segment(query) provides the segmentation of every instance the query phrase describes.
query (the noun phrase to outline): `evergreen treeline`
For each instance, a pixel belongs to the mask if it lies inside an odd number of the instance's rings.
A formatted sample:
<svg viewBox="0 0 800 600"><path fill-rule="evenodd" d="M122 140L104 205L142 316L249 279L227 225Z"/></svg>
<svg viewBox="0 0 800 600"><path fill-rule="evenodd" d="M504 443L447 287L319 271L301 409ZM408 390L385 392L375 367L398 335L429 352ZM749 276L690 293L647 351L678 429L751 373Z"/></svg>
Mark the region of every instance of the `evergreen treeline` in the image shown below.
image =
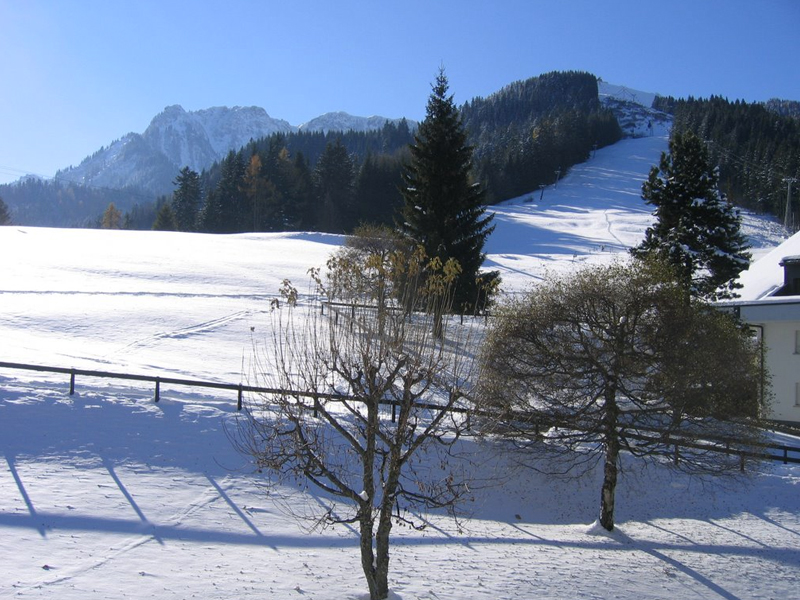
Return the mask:
<svg viewBox="0 0 800 600"><path fill-rule="evenodd" d="M361 223L391 224L402 203L400 188L403 159L407 152L408 141L389 148L391 153L372 153L371 146L379 137L352 132L343 135L325 134L276 135L252 143L238 152L231 152L221 163L199 176L201 197L193 199L197 208L196 229L205 232L222 232L311 230L338 233L350 232ZM174 203L185 195L179 175ZM302 148L319 155L312 167L303 149L295 149ZM367 153L361 160L352 149L354 143ZM390 124L384 130L391 129L394 135L396 127ZM316 147L324 141L321 151Z"/></svg>
<svg viewBox="0 0 800 600"><path fill-rule="evenodd" d="M1 194L14 209L13 220L19 224L33 224L39 226L51 226L92 227L97 225L105 209L112 203L118 206L144 205L152 203L152 196L136 189L116 189L85 186L70 182L29 178L19 182L0 186ZM97 215L94 219L86 219L86 213Z"/></svg>
<svg viewBox="0 0 800 600"><path fill-rule="evenodd" d="M402 118L397 124L388 121L382 129L363 132L359 131L340 132L302 131L286 134L277 134L254 142L251 146L260 152L266 152L273 143L273 138L279 138L293 156L301 152L310 165L316 165L328 145L339 141L349 154L356 156L362 159L368 155L394 155L398 150L403 150L413 142L413 129L406 120Z"/></svg>
<svg viewBox="0 0 800 600"><path fill-rule="evenodd" d="M606 146L616 142L623 136L618 122L610 110L604 109L599 102L597 77L588 73L578 72L553 72L534 78L513 83L485 99L477 97L460 108L464 124L470 133L469 142L474 146L477 175L485 183L489 204L521 195L553 182L571 166L586 160L593 148Z"/></svg>
<svg viewBox="0 0 800 600"><path fill-rule="evenodd" d="M254 141L238 152L232 152L221 162L202 174L201 183L205 192L198 227L205 232L311 230L339 233L349 232L360 223L390 224L402 203L399 187L401 181L402 161L413 138L411 129L405 119L396 124L389 122L380 130L365 132L302 132L274 135ZM227 214L225 206L235 206L236 215Z"/></svg>
<svg viewBox="0 0 800 600"><path fill-rule="evenodd" d="M713 96L708 99L677 99L670 97L656 99L653 107L674 114L673 135L692 132L708 143L712 164L719 165L719 185L730 201L742 207L784 218L786 209L788 178L800 179L800 121L790 115L792 103L773 102L769 105L733 101ZM780 107L784 107L788 115L781 115Z"/></svg>
<svg viewBox="0 0 800 600"><path fill-rule="evenodd" d="M11 223L11 219L9 209L1 197L0 200L0 226L7 225Z"/></svg>

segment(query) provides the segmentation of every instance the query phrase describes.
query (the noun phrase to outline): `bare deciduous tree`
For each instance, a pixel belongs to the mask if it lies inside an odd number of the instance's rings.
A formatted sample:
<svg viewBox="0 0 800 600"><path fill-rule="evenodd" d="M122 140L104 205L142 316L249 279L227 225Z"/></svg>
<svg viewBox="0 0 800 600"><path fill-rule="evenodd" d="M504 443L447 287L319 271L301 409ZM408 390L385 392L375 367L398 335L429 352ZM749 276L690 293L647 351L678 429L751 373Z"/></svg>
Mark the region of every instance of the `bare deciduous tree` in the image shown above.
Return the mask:
<svg viewBox="0 0 800 600"><path fill-rule="evenodd" d="M443 343L433 335L432 318L449 307L457 265L428 261L421 252L408 253L381 243L350 244L329 261L326 281L313 273L328 302L323 315L319 309L287 308L274 311L277 324L271 345L259 369L279 394L265 395L249 405L234 437L238 448L253 457L257 466L277 474L279 481L286 477L307 481L326 493L322 500L323 508L312 515L318 524L357 523L360 534L361 562L372 599L388 596L390 530L397 521L419 527L414 510L429 508L452 508L468 492L466 464L452 462L449 450L466 428L464 389L469 383L472 360L466 351L468 340L460 336L463 326L446 332ZM296 300L298 296L285 282L283 295ZM408 312L404 306L424 304L424 312ZM397 296L414 293L413 300ZM402 276L404 286L393 285Z"/></svg>
<svg viewBox="0 0 800 600"><path fill-rule="evenodd" d="M609 531L614 527L614 502L621 450L640 457L661 457L676 452L676 443L687 445L674 465L691 472L722 473L740 468L738 459L720 451L720 438L734 440L733 447L744 446L757 438L757 429L750 426L758 416L762 394L757 350L745 331L730 317L692 298L664 264L639 262L583 269L569 277L550 277L525 296L507 304L499 313L484 347L479 405L485 411L498 414L492 430L507 435L539 470L551 473L581 473L602 461L604 474L601 495L600 524Z"/></svg>

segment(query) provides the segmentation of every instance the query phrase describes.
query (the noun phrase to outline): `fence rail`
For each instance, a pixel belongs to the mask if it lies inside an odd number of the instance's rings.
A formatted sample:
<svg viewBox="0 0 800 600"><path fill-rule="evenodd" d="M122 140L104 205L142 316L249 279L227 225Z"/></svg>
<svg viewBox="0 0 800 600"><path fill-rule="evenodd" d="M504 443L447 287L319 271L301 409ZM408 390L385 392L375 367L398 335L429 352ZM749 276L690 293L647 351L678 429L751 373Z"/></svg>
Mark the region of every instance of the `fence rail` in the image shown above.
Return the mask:
<svg viewBox="0 0 800 600"><path fill-rule="evenodd" d="M242 410L244 392L271 394L289 394L320 399L343 400L348 399L348 396L326 393L317 393L290 391L267 387L225 383L169 377L112 372L36 365L0 361L0 368L65 374L70 376L70 383L69 394L74 396L76 376L150 382L155 385L154 402L160 401L160 384L235 391L238 393L237 410Z"/></svg>
<svg viewBox="0 0 800 600"><path fill-rule="evenodd" d="M241 384L236 384L177 378L82 369L46 366L0 361L0 368L64 374L70 376L69 394L74 395L77 376L85 377L102 378L149 382L155 384L154 401L159 402L161 384L236 391L238 395L237 402L237 410L243 410L243 393L247 392L271 395L285 395L308 398L315 400L329 400L342 402L357 400L350 396L342 394L293 390ZM429 403L416 403L415 407L424 409L439 410L446 408L440 405ZM396 409L399 403L392 400L382 400L380 404L392 407L392 420L396 420ZM448 411L466 413L468 409L457 407L449 407Z"/></svg>
<svg viewBox="0 0 800 600"><path fill-rule="evenodd" d="M744 461L748 458L777 461L785 463L800 464L800 447L795 447L782 445L757 443L749 446L753 449L744 449L727 446L722 446L706 439L694 440L675 437L664 439L660 439L628 432L625 437L639 441L651 443L655 442L668 447L674 447L674 461L679 461L679 448L688 448L702 451L719 453L739 457L741 465L741 470L744 471ZM792 452L797 456L789 456ZM777 455L771 451L778 451Z"/></svg>
<svg viewBox="0 0 800 600"><path fill-rule="evenodd" d="M266 387L178 378L48 366L0 361L0 368L70 375L69 394L74 396L77 377L105 378L154 383L154 402L160 401L160 384L237 391L237 410L243 410L243 392L258 393L272 395L287 395L309 398L316 400L355 401L353 397L341 394L309 392ZM683 447L740 456L743 462L745 458L763 459L787 463L800 464L800 447L769 444L759 444L753 445L763 451L756 452L724 447L713 444L713 441L726 441L722 440L696 441L677 438L670 438L665 444L676 448ZM415 407L424 409L441 410L447 407L429 403L416 403ZM397 401L385 400L379 403L392 408L392 422L396 419ZM649 436L640 436L627 432L626 436L643 441L659 441ZM469 409L458 407L448 407L448 411L456 413L470 413Z"/></svg>

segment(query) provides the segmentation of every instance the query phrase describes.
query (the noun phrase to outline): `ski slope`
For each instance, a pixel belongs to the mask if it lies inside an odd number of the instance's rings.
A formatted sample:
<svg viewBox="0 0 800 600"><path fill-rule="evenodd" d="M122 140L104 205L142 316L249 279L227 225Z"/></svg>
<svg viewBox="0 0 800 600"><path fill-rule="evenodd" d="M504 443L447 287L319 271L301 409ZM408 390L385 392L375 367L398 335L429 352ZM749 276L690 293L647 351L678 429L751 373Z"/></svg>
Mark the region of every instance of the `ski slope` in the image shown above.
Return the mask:
<svg viewBox="0 0 800 600"><path fill-rule="evenodd" d="M280 509L283 503L314 508L319 498L314 490L290 485L264 488L265 478L233 450L225 431L237 422L235 393L163 386L157 405L147 384L78 378L76 394L69 397L67 377L0 369L0 598L79 600L109 598L254 598L365 599L356 535L348 527L311 532ZM598 507L600 473L583 480L550 480L497 459L496 473L505 485L477 491L459 525L436 513L425 515L430 527L421 532L396 527L389 573L393 599L673 598L736 599L794 597L800 561L800 469L779 464L761 466L724 486L626 463L617 496L617 530L609 535L592 526ZM253 347L265 344L273 323L269 303L285 278L301 290L301 307L307 304L307 268L323 265L342 238L319 234L255 234L228 236L151 232L121 232L2 227L0 235L0 360L237 383L252 376ZM496 229L487 244L487 268L501 270L504 294L519 293L549 271L562 272L581 264L610 261L640 241L652 215L639 196L642 181L667 145L665 136L623 141L573 169L557 185L494 208ZM759 256L778 244L783 233L774 222L746 215L746 229ZM492 453L471 439L464 450Z"/></svg>
<svg viewBox="0 0 800 600"><path fill-rule="evenodd" d="M488 239L486 268L500 270L506 291L519 291L532 284L547 272L562 272L583 264L595 264L608 262L641 242L647 227L653 223L652 209L641 200L642 185L662 153L668 150L668 134L664 130L663 135L623 140L610 147L597 151L595 158L573 168L557 185L506 202L494 208L496 231ZM785 239L785 230L774 220L744 212L742 216L744 231L751 243L754 259L760 257Z"/></svg>

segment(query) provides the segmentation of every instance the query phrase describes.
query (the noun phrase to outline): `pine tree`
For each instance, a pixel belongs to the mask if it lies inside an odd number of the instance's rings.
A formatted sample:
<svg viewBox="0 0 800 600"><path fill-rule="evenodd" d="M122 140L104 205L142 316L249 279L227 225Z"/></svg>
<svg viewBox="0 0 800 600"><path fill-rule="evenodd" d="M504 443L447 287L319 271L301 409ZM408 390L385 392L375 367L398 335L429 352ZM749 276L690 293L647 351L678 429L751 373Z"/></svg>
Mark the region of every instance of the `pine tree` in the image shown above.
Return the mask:
<svg viewBox="0 0 800 600"><path fill-rule="evenodd" d="M286 204L284 217L286 221L285 227L291 230L312 229L314 220L314 194L312 174L305 156L302 152L298 152L290 163L287 153L285 157L284 166L287 175L286 180L286 194L289 199Z"/></svg>
<svg viewBox="0 0 800 600"><path fill-rule="evenodd" d="M353 209L353 198L355 171L353 161L341 140L337 139L334 144L328 143L316 166L314 172L317 189L319 211L317 215L319 230L338 234L350 230L355 224L355 217Z"/></svg>
<svg viewBox="0 0 800 600"><path fill-rule="evenodd" d="M177 224L174 212L170 203L165 201L158 210L152 229L156 231L177 231Z"/></svg>
<svg viewBox="0 0 800 600"><path fill-rule="evenodd" d="M1 197L0 199L0 226L7 225L11 223L11 219L10 214L8 207Z"/></svg>
<svg viewBox="0 0 800 600"><path fill-rule="evenodd" d="M425 120L419 126L414 143L410 148L411 159L403 174L404 186L402 190L404 201L402 230L404 234L422 245L428 257L440 259L443 264L450 258L457 260L462 270L455 287L454 308L463 313L480 308L481 290L479 270L485 258L483 246L494 227L490 225L493 216L485 216L484 191L471 177L473 149L466 143L467 135L452 95L448 96L448 80L443 70L440 70L427 105ZM491 278L496 279L496 272Z"/></svg>
<svg viewBox="0 0 800 600"><path fill-rule="evenodd" d="M680 133L691 131L710 141L709 150L711 158L720 170L720 186L733 203L760 212L769 212L783 219L785 214L786 186L785 178L800 178L800 120L787 115L777 114L761 103L734 102L714 96L708 99L690 99L657 98L654 108L674 113L673 131Z"/></svg>
<svg viewBox="0 0 800 600"><path fill-rule="evenodd" d="M279 202L276 187L264 174L265 169L262 164L261 156L255 152L249 160L244 177L243 189L252 212L251 223L248 228L252 231L271 231L276 229L276 224L280 222L280 217L278 213Z"/></svg>
<svg viewBox="0 0 800 600"><path fill-rule="evenodd" d="M670 142L669 153L662 153L660 165L652 168L648 180L643 185L642 198L655 207L656 222L647 229L645 240L631 252L637 256L655 255L671 264L685 284L694 295L712 300L735 297L735 289L740 287L735 281L740 272L748 267L750 256L747 240L740 230L740 215L738 210L728 203L718 188L718 171L710 166L708 150L702 140L693 134L676 134Z"/></svg>
<svg viewBox="0 0 800 600"><path fill-rule="evenodd" d="M197 224L197 220L201 199L201 186L199 174L187 166L181 169L174 182L177 188L173 194L172 205L177 229L181 231L195 231Z"/></svg>
<svg viewBox="0 0 800 600"><path fill-rule="evenodd" d="M392 225L395 216L402 205L403 201L400 191L403 164L401 159L385 155L376 155L368 154L361 166L356 179L354 199L355 213L361 223Z"/></svg>
<svg viewBox="0 0 800 600"><path fill-rule="evenodd" d="M246 167L245 161L241 152L230 151L226 158L221 163L221 177L215 188L208 194L199 218L201 230L211 233L237 233L247 230L247 224L252 221L252 212L248 204L248 200L243 190Z"/></svg>

